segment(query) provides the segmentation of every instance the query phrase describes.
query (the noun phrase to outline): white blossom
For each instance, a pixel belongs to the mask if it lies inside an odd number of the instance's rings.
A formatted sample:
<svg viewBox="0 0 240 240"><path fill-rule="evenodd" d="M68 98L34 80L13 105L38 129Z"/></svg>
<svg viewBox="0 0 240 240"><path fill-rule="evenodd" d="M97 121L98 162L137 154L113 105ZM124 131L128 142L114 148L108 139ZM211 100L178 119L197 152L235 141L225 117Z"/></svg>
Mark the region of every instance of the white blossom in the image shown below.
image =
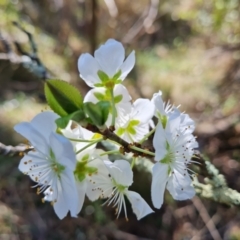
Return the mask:
<svg viewBox="0 0 240 240"><path fill-rule="evenodd" d="M81 142L81 140L91 140L94 138L95 134L92 132L82 127L76 123L70 120L68 124L65 129L62 129L60 130L63 135L67 138L69 139L73 146L75 151L76 151L84 147L89 143L87 142ZM92 146L93 147L96 145Z"/></svg>
<svg viewBox="0 0 240 240"><path fill-rule="evenodd" d="M73 173L74 169L75 169L76 159L72 144L64 137L55 133L56 129L55 121L59 116L51 112L44 112L39 114L30 122L24 122L16 125L14 129L23 136L31 143L35 150L28 153L21 159L19 166L19 170L28 175L31 179L37 183L35 187L38 187L37 194L44 192L45 196L43 200L50 201L52 202L54 209L60 219L64 218L70 210L71 216L76 217L78 212L77 210L78 200L77 190Z"/></svg>
<svg viewBox="0 0 240 240"><path fill-rule="evenodd" d="M194 162L191 159L194 153L193 149L198 147L197 143L194 136L189 132L184 120L190 120L185 116L183 118L181 114L178 116L170 117L167 121L165 127L160 121L157 127L153 141L153 145L155 149L155 161L157 161L153 168L152 173L153 177L152 181L151 192L153 204L156 208L160 208L163 202L163 197L165 188L166 186L169 191L175 200L183 200L192 198L195 194L195 191L191 184L192 181L188 172L192 170L188 169L188 163Z"/></svg>
<svg viewBox="0 0 240 240"><path fill-rule="evenodd" d="M129 191L128 188L132 185L133 181L133 173L129 163L125 160L117 160L113 163L109 161L104 161L106 166L108 170L108 175L98 176L98 178L93 185L92 191L100 191L99 197L104 198L108 198L105 204L113 204L113 207L117 207L116 208L117 219L123 207L125 215L127 220L127 213L125 199L125 195L130 202L132 206L133 211L136 215L138 220L149 214L153 212L153 211L141 196L137 193L133 191Z"/></svg>
<svg viewBox="0 0 240 240"><path fill-rule="evenodd" d="M79 198L78 207L78 211L80 211L83 205L84 199L85 199L85 195L92 201L94 201L98 199L101 193L100 189L95 189L95 191L92 191L95 181L98 181L99 176L101 179L105 176L107 176L108 172L105 166L104 161L104 160L108 160L107 156L101 157L100 154L104 152L100 149L96 149L93 147L89 148L88 148L77 155L77 162L76 167L74 172L78 193Z"/></svg>
<svg viewBox="0 0 240 240"><path fill-rule="evenodd" d="M163 102L162 97L162 92L160 91L157 93L153 94L152 100L151 101L155 106L155 116L160 119L164 116L167 116L172 110L173 112L173 107L168 101L167 103Z"/></svg>
<svg viewBox="0 0 240 240"><path fill-rule="evenodd" d="M181 130L184 130L185 128L185 134L187 130L187 132L192 133L194 130L195 129L195 125L194 121L190 118L188 114L182 113L179 111L179 107L181 106L176 107L173 105L171 105L169 101L167 103L162 100L162 93L160 90L159 92L154 94L151 101L154 104L155 108L155 115L162 124L164 128L166 124L167 120L176 118L180 116L181 120L180 125Z"/></svg>
<svg viewBox="0 0 240 240"><path fill-rule="evenodd" d="M154 113L154 105L147 99L137 99L133 104L131 111L127 114L126 114L120 117L116 123L116 134L126 141L129 142L136 142L141 140L149 131L149 123Z"/></svg>
<svg viewBox="0 0 240 240"><path fill-rule="evenodd" d="M115 86L113 90L116 113L116 117L115 121L117 122L128 113L131 111L132 106L131 101L131 97L126 89L123 85L119 84ZM107 89L103 87L98 87L100 88L95 88L89 91L86 95L84 99L84 102L91 102L96 103L100 101L109 101L111 104L111 97L110 90ZM108 118L105 124L109 127L111 125L112 115L112 107L110 108Z"/></svg>
<svg viewBox="0 0 240 240"><path fill-rule="evenodd" d="M119 42L113 39L109 39L105 44L101 45L99 49L94 52L94 57L88 53L82 54L79 58L78 63L78 67L80 74L81 78L85 81L88 86L94 87L98 84L102 83L102 79L99 78L99 70L107 75L110 80L117 76L117 80L121 81L125 79L128 74L132 69L135 63L135 53L133 50L124 62L125 56L125 51L123 45Z"/></svg>

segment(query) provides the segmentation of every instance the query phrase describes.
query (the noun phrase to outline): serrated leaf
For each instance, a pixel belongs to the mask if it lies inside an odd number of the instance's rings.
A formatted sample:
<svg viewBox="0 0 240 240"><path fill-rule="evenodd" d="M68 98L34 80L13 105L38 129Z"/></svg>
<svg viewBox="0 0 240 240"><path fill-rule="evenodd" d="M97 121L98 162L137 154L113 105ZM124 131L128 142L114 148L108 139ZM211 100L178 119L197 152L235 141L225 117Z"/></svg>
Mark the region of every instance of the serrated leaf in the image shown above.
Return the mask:
<svg viewBox="0 0 240 240"><path fill-rule="evenodd" d="M107 101L101 101L96 104L92 103L93 102L88 102L84 103L84 110L85 114L87 114L93 123L94 125L99 126L103 126L107 120L109 112L110 107L110 103Z"/></svg>
<svg viewBox="0 0 240 240"><path fill-rule="evenodd" d="M73 120L77 122L81 121L81 120L85 119L85 115L82 109L79 110L73 113L63 117L59 118L55 121L58 127L64 129L68 124L70 120Z"/></svg>
<svg viewBox="0 0 240 240"><path fill-rule="evenodd" d="M75 87L64 81L60 80L54 80L56 79L52 80L48 80L45 84L44 91L45 89L45 95L48 103L52 110L61 116L66 116L82 108L83 102L83 101L82 97L80 93Z"/></svg>

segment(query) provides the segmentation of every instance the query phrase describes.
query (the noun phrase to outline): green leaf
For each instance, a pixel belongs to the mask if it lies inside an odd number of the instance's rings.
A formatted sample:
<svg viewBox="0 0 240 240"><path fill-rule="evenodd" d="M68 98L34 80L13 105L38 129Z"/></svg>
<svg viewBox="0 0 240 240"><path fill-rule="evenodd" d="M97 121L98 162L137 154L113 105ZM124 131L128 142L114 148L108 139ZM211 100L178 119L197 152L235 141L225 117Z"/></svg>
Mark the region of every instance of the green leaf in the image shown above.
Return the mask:
<svg viewBox="0 0 240 240"><path fill-rule="evenodd" d="M45 84L44 91L45 89L45 95L48 103L52 110L61 116L66 116L82 108L83 102L83 101L82 97L80 93L75 87L64 81L60 80L54 80L56 79L52 80L48 80Z"/></svg>
<svg viewBox="0 0 240 240"><path fill-rule="evenodd" d="M96 104L92 103L93 102L88 102L84 103L84 110L85 114L87 114L93 123L94 125L99 126L103 126L107 120L109 112L110 107L110 103L107 101L101 101Z"/></svg>
<svg viewBox="0 0 240 240"><path fill-rule="evenodd" d="M111 106L110 102L108 101L99 101L97 104L97 105L100 109L102 114L102 120L103 124L101 125L104 125L107 120L109 114L109 110Z"/></svg>
<svg viewBox="0 0 240 240"><path fill-rule="evenodd" d="M55 121L58 127L63 129L64 128L69 124L67 123L71 120L75 120L74 121L78 122L84 119L85 119L85 115L82 109L79 110L73 113L63 117L59 118Z"/></svg>
<svg viewBox="0 0 240 240"><path fill-rule="evenodd" d="M109 81L109 78L107 74L100 70L97 72L97 73L99 77L102 82L106 82Z"/></svg>

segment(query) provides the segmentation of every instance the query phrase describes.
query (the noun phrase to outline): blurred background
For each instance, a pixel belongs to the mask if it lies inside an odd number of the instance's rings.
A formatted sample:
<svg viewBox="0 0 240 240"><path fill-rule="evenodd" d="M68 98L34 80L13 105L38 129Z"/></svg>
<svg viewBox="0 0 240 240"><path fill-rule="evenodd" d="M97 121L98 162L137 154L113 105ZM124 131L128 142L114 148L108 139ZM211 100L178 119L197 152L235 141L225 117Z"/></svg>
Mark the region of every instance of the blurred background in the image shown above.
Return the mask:
<svg viewBox="0 0 240 240"><path fill-rule="evenodd" d="M181 104L181 110L187 112L197 123L196 133L200 145L200 149L225 176L230 187L240 191L240 104L240 0L130 0L0 0L0 142L6 145L16 145L22 142L22 138L13 131L13 126L18 122L31 120L35 115L46 108L43 92L43 80L49 77L66 80L78 87L83 95L89 90L80 78L77 68L77 60L81 53L87 52L91 53L109 38L115 38L123 43L128 54L135 48L137 61L135 67L124 83L134 99L141 97L151 98L153 93L161 89L165 100L169 99L176 105ZM160 209L138 222L129 205L128 210L129 221L127 222L122 214L116 220L112 207L101 206L101 201L91 203L87 199L78 219L67 217L61 221L56 216L50 204L41 202L41 196L37 196L36 189L31 188L33 182L17 170L20 156L11 157L2 155L0 159L0 240L31 239L43 240L92 239L120 239L135 240L139 239L184 240L213 239L236 240L240 239L240 209L236 206L231 207L205 199L195 198L191 201L175 202L167 192L165 196L165 205ZM132 189L140 193L151 206L150 193L151 176L136 171ZM21 28L22 27L34 38L33 42Z"/></svg>

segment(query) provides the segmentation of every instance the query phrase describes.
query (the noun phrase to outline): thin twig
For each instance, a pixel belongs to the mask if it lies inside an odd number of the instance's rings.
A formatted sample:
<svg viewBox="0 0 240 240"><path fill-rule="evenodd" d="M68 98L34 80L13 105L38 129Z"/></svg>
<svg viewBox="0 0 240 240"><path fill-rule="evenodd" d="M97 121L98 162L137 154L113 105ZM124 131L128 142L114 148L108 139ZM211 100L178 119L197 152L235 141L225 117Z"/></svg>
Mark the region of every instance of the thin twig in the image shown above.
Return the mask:
<svg viewBox="0 0 240 240"><path fill-rule="evenodd" d="M192 201L195 207L199 213L202 219L209 231L209 232L214 240L222 240L222 239L214 223L208 213L205 207L200 199L196 196L192 199ZM199 236L195 236L190 240L193 240L197 238Z"/></svg>
<svg viewBox="0 0 240 240"><path fill-rule="evenodd" d="M30 147L29 145L20 145L16 146L6 145L2 143L0 143L0 155L6 155L13 156L20 155L24 153L26 153L34 149L32 148L34 147Z"/></svg>
<svg viewBox="0 0 240 240"><path fill-rule="evenodd" d="M122 42L126 43L130 43L141 31L143 29L144 29L144 33L152 26L157 17L158 13L159 0L151 0L150 3L149 7L146 7L143 12L142 14L139 18L130 29L127 34L126 34L122 40Z"/></svg>

